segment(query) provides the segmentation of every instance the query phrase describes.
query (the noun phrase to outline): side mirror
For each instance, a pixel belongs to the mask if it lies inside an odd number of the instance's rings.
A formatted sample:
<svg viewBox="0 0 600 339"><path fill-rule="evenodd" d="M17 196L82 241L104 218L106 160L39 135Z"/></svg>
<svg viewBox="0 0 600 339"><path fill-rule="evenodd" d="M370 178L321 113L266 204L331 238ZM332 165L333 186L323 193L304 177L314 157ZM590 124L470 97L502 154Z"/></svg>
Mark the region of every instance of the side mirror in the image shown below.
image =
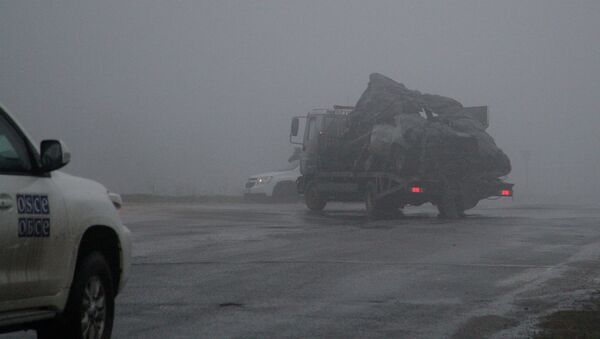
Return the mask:
<svg viewBox="0 0 600 339"><path fill-rule="evenodd" d="M292 120L291 131L291 136L297 136L299 128L299 119L298 117L294 117Z"/></svg>
<svg viewBox="0 0 600 339"><path fill-rule="evenodd" d="M58 140L45 140L41 142L40 152L41 150L41 163L43 171L50 172L59 169L63 167L69 163L71 159L70 153L64 143Z"/></svg>

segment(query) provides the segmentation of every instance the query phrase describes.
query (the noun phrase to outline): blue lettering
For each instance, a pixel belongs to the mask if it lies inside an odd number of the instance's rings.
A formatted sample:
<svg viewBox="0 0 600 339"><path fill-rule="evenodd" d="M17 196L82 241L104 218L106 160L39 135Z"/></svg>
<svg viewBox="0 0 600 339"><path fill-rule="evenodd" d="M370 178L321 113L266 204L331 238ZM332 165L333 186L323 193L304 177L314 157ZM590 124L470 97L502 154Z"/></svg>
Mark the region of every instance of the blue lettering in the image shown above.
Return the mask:
<svg viewBox="0 0 600 339"><path fill-rule="evenodd" d="M42 235L45 237L49 237L50 235L50 220L48 219L43 219L42 222Z"/></svg>
<svg viewBox="0 0 600 339"><path fill-rule="evenodd" d="M17 201L18 213L20 214L24 214L25 212L26 207L25 204L25 199L23 195L17 195Z"/></svg>
<svg viewBox="0 0 600 339"><path fill-rule="evenodd" d="M33 214L37 215L42 214L50 214L50 208L49 199L47 195L39 195L17 194L17 209L19 214Z"/></svg>
<svg viewBox="0 0 600 339"><path fill-rule="evenodd" d="M21 237L25 237L27 233L27 223L26 219L19 219L18 223L19 225L19 231L18 236Z"/></svg>
<svg viewBox="0 0 600 339"><path fill-rule="evenodd" d="M28 214L32 214L33 212L33 198L31 195L27 195L26 197L25 195L26 206L25 213Z"/></svg>
<svg viewBox="0 0 600 339"><path fill-rule="evenodd" d="M44 214L50 214L50 211L49 200L47 196L42 196L41 199L41 213Z"/></svg>
<svg viewBox="0 0 600 339"><path fill-rule="evenodd" d="M33 199L33 213L36 214L40 214L41 212L41 197L38 195L36 195L32 197Z"/></svg>
<svg viewBox="0 0 600 339"><path fill-rule="evenodd" d="M18 222L19 226L18 233L19 237L24 238L35 237L33 238L50 237L50 218L20 218Z"/></svg>

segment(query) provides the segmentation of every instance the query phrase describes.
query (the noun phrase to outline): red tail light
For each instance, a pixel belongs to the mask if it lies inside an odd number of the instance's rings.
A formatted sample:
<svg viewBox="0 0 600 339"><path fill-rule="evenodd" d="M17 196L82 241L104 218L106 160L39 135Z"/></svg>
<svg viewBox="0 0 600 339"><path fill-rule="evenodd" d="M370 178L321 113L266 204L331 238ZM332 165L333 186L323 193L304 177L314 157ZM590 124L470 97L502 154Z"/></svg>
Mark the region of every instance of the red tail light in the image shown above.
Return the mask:
<svg viewBox="0 0 600 339"><path fill-rule="evenodd" d="M500 193L501 196L511 196L511 191L507 189L503 189L505 190L501 190Z"/></svg>
<svg viewBox="0 0 600 339"><path fill-rule="evenodd" d="M411 186L411 193L421 193L423 192L422 188L417 186L413 186L412 188Z"/></svg>

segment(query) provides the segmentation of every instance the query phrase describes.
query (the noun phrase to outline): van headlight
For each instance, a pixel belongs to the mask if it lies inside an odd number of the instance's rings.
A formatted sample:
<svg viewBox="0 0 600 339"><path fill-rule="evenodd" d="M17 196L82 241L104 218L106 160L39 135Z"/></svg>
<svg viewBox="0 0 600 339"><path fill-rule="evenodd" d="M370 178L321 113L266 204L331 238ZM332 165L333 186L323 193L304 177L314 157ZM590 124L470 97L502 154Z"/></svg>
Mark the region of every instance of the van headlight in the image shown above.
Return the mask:
<svg viewBox="0 0 600 339"><path fill-rule="evenodd" d="M264 176L262 177L258 177L256 180L257 185L261 184L265 184L271 181L272 180L272 176Z"/></svg>

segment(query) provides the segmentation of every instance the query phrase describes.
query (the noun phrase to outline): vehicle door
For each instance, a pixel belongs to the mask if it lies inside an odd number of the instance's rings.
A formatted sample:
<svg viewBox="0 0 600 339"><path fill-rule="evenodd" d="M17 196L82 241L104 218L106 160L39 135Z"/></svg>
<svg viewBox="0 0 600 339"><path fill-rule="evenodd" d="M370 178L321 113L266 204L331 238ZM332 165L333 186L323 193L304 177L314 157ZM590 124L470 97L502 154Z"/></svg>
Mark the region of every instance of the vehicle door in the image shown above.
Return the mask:
<svg viewBox="0 0 600 339"><path fill-rule="evenodd" d="M14 122L0 109L0 302L53 295L63 289L68 263L67 259L70 254L64 245L67 239L66 215L63 198L50 174L40 172L36 157L36 152Z"/></svg>
<svg viewBox="0 0 600 339"><path fill-rule="evenodd" d="M319 139L321 116L314 115L308 117L304 133L303 148L301 159L301 173L304 175L309 175L314 173L317 171L319 154Z"/></svg>

